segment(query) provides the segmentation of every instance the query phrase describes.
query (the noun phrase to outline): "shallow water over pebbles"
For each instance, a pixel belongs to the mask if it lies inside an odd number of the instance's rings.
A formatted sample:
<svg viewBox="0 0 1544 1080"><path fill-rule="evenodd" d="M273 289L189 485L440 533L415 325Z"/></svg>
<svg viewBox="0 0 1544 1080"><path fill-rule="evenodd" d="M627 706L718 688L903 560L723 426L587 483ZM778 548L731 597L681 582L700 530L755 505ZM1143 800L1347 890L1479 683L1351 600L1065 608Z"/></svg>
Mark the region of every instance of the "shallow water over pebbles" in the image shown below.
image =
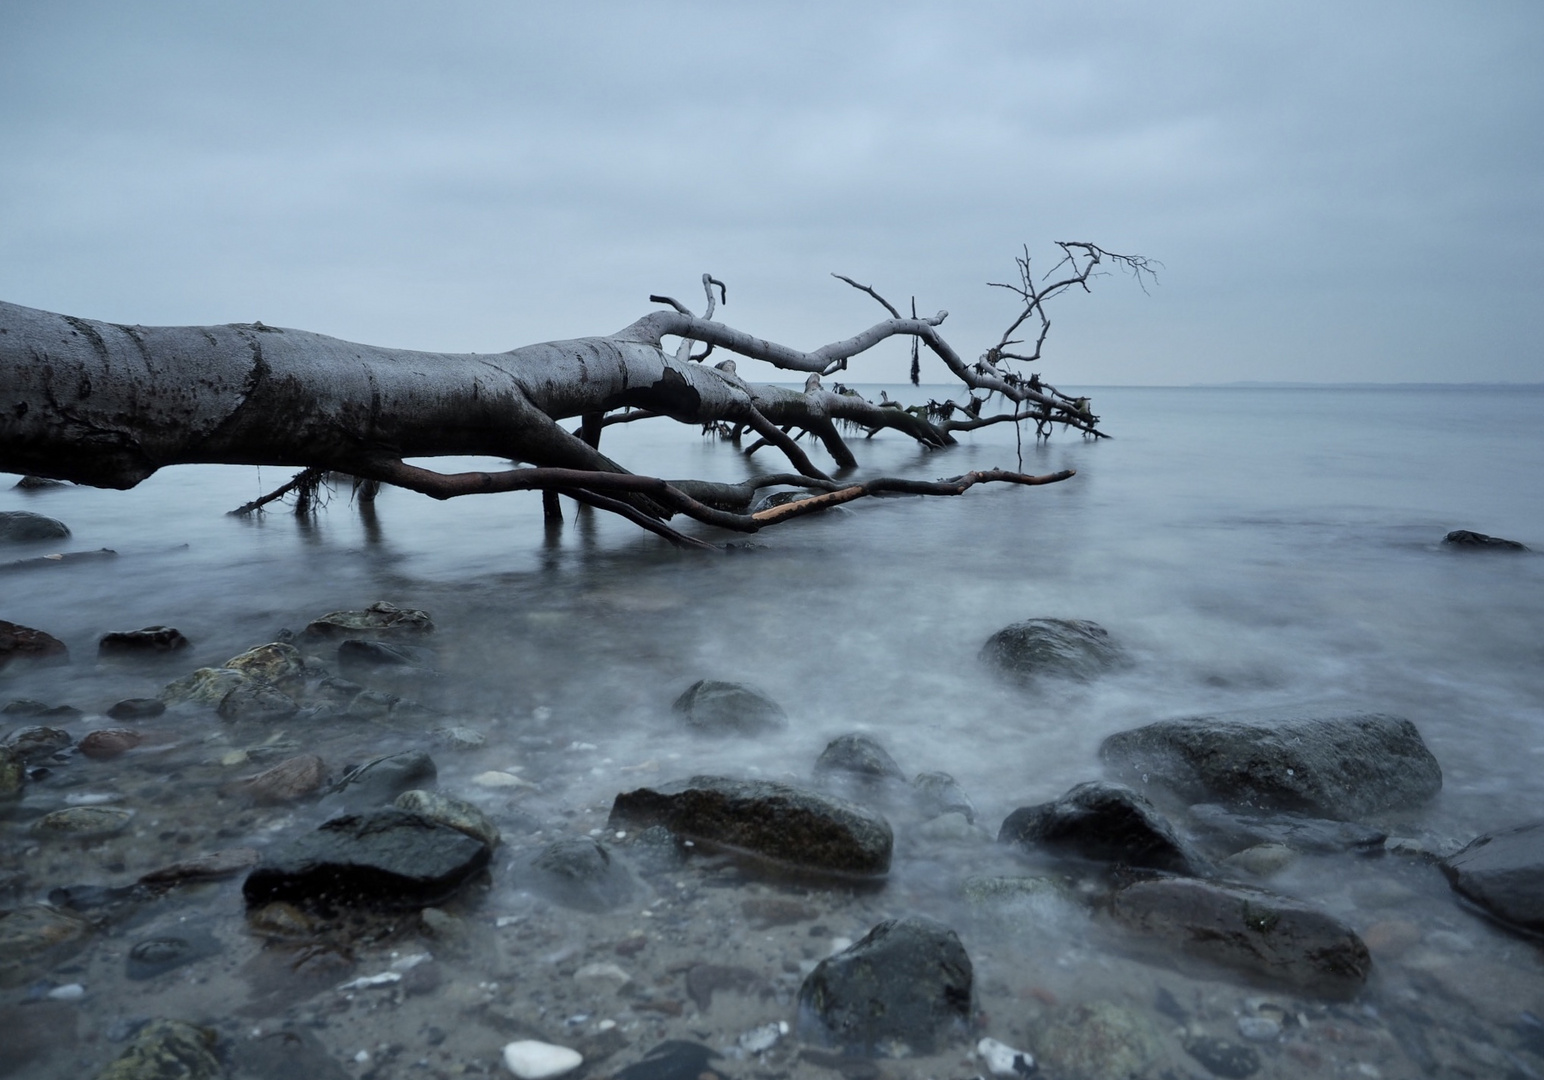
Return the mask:
<svg viewBox="0 0 1544 1080"><path fill-rule="evenodd" d="M318 754L331 772L400 749L428 750L442 790L480 806L505 836L488 878L434 912L337 926L255 925L245 917L239 875L85 913L100 922L61 957L0 991L0 1069L22 1077L93 1075L147 1017L193 1020L218 1030L232 1076L270 1076L298 1054L316 1076L451 1076L499 1072L503 1044L532 1037L585 1051L590 1075L612 1074L666 1038L700 1041L726 1055L714 1065L728 1077L962 1077L983 1071L966 1042L941 1055L863 1065L809 1054L764 1025L796 1021L793 996L811 964L888 916L927 913L957 929L974 963L981 1033L1036 1053L1047 1076L1077 1076L1079 1053L1153 1077L1209 1074L1188 1046L1210 1037L1255 1051L1259 1077L1544 1075L1544 971L1538 946L1460 907L1436 867L1416 856L1304 856L1268 879L1269 888L1316 903L1360 931L1374 956L1373 980L1356 1000L1329 1003L1136 954L1072 888L983 901L982 879L1044 872L991 840L1006 814L1103 774L1095 750L1107 734L1165 717L1283 705L1402 714L1414 721L1444 769L1444 793L1423 811L1377 823L1438 850L1537 816L1544 789L1544 558L1444 551L1442 534L1463 527L1544 545L1544 393L1490 390L1121 390L1093 394L1116 440L1024 446L1027 471L1080 470L1053 488L974 490L958 500L877 499L768 532L756 548L716 557L676 552L622 522L572 512L561 536L547 538L532 495L439 503L387 490L371 516L343 488L317 518L227 519L222 512L287 478L275 469L172 469L131 492L0 490L0 510L27 509L66 521L72 541L7 547L0 560L110 547L116 558L0 572L0 618L49 631L71 647L70 666L0 672L0 695L80 708L80 718L36 720L71 733L132 726L143 741L117 758L56 761L0 823L0 864L14 909L63 886L122 886L163 865L232 846L263 849L322 820L318 806L251 806L230 783L296 753ZM856 730L876 736L906 772L948 771L975 802L982 831L890 813L898 836L892 873L882 889L776 880L710 856L661 865L606 825L617 792L704 772L804 782L829 739ZM388 687L433 709L432 716L231 724L203 709L120 723L103 712L333 611L383 600L431 612L434 678ZM992 677L976 660L982 642L1002 625L1035 615L1094 619L1120 641L1135 663L1089 684L1049 682L1030 692ZM555 838L599 837L637 879L627 905L597 914L560 906L532 891L528 862ZM670 704L700 677L753 682L787 710L787 729L715 741L686 730ZM687 431L637 424L607 431L607 451L639 471L729 479L744 475L744 459ZM856 446L866 468L926 477L1015 463L1013 434L994 430L943 454L923 454L888 435ZM156 624L177 626L193 645L156 663L97 662L101 634ZM68 804L133 810L122 832L99 838L37 838L31 823ZM748 969L716 991L703 965ZM174 938L189 958L161 971L143 959L167 956ZM1063 1047L1080 1030L1100 1046Z"/></svg>

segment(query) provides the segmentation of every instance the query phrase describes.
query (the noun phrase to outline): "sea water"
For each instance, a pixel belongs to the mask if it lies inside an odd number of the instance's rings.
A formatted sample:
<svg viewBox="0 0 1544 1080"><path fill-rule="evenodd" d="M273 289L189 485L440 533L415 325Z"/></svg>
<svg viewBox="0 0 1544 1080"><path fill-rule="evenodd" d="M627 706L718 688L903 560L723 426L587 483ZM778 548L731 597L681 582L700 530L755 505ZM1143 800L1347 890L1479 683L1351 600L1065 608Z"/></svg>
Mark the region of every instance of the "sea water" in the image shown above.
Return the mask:
<svg viewBox="0 0 1544 1080"><path fill-rule="evenodd" d="M224 513L288 479L284 470L199 465L167 469L131 491L0 489L0 510L29 509L67 522L70 541L10 548L0 559L110 547L117 557L0 571L0 618L49 631L70 646L70 666L0 672L0 699L32 698L85 710L78 737L118 699L153 696L174 676L220 662L325 613L385 600L432 614L440 679L423 691L424 704L489 740L473 755L436 751L441 787L480 802L492 815L600 826L616 792L691 774L718 773L804 782L825 743L849 731L874 735L908 773L946 770L969 792L989 835L1013 808L1045 801L1102 772L1096 749L1108 734L1162 718L1286 706L1329 714L1370 710L1409 717L1443 766L1443 794L1405 827L1446 843L1538 817L1544 782L1544 555L1457 551L1440 543L1450 529L1470 529L1544 546L1544 388L1457 387L1361 388L1089 388L1108 440L1057 430L1047 442L1005 424L963 436L948 450L925 450L894 433L848 436L866 474L935 478L991 467L1077 474L1048 487L980 486L957 498L878 497L775 527L726 553L683 552L619 519L564 503L564 528L548 529L534 493L476 496L442 502L387 488L371 508L337 485L316 514L297 517L283 504L241 519ZM1090 619L1105 627L1135 663L1087 685L1046 681L1029 691L996 679L977 659L984 640L1003 625L1036 616ZM606 429L603 450L641 474L728 480L787 468L770 447L749 458L729 442L657 419ZM683 730L670 703L700 677L759 685L788 711L787 730L750 739L705 740ZM1412 886L1443 929L1541 973L1530 946L1459 908L1430 866ZM863 902L959 920L949 866L898 859L889 896ZM177 626L193 643L171 663L144 669L96 663L100 635L155 624ZM160 740L211 762L257 739L211 717L146 722ZM1272 883L1283 891L1321 899L1362 929L1378 917L1309 874ZM101 969L85 1008L103 1030L139 1008ZM122 841L111 858L82 858L79 877L127 881L145 869ZM334 753L359 761L413 741L364 726ZM1119 978L1077 964L1044 978L1062 998ZM486 768L512 768L535 786L494 798L471 783ZM196 779L161 800L168 816L212 799L213 781ZM517 874L501 884L496 863L492 908L526 912ZM257 822L242 842L264 845L300 819ZM944 394L944 388L885 388L907 402ZM746 539L685 522L685 530L720 543ZM5 841L9 861L26 860L20 826ZM499 461L459 459L437 467L503 468ZM222 934L239 937L239 900L232 908ZM1386 1055L1382 1067L1397 1075L1412 1059ZM708 1039L734 1037L702 1021ZM1042 942L1040 959L1067 959Z"/></svg>

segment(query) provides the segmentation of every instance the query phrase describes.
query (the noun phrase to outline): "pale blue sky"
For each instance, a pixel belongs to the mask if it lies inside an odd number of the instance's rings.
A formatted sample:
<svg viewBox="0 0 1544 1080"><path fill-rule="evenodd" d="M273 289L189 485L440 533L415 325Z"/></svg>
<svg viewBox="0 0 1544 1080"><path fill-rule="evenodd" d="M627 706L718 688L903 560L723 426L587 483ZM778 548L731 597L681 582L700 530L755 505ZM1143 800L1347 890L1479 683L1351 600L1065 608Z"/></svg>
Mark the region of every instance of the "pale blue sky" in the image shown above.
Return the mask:
<svg viewBox="0 0 1544 1080"><path fill-rule="evenodd" d="M1088 240L1162 260L1166 270L1149 295L1119 277L1058 305L1044 373L1059 383L1178 383L1233 380L1544 381L1544 160L1544 4L1520 2L867 4L230 2L4 0L0 15L0 299L91 317L142 324L262 320L386 345L478 351L614 330L647 311L650 291L700 304L699 275L708 269L729 283L726 322L808 348L868 325L880 309L826 275L841 271L928 311L950 308L949 337L968 356L991 344L1012 306L984 282L1009 278L1020 243L1048 265L1054 239ZM897 344L853 373L861 379L904 379L906 348Z"/></svg>

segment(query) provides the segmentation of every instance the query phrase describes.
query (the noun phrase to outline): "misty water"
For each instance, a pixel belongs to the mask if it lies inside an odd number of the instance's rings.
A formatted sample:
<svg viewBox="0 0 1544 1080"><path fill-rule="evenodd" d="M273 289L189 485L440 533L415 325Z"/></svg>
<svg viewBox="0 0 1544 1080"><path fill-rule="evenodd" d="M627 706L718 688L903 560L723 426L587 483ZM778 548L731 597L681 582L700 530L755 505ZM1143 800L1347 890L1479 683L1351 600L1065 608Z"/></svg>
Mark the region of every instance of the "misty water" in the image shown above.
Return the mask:
<svg viewBox="0 0 1544 1080"><path fill-rule="evenodd" d="M1267 990L1127 956L1074 904L1026 912L1016 927L980 920L959 897L966 875L1030 873L1021 858L989 842L1006 814L1103 775L1096 748L1107 735L1158 719L1282 706L1408 716L1443 767L1443 793L1431 805L1383 824L1436 848L1538 817L1544 785L1544 557L1444 549L1442 535L1462 527L1544 546L1544 390L1480 388L1090 390L1112 440L1058 433L1046 444L993 427L938 453L889 434L853 442L866 473L930 478L997 466L1078 475L1047 488L979 487L956 499L876 498L776 528L723 555L678 551L623 521L567 504L561 534L545 529L536 495L473 497L442 503L388 488L370 511L339 487L316 516L224 514L287 479L284 470L207 466L170 468L131 491L0 489L0 510L33 510L67 522L71 541L7 548L5 559L110 547L117 557L0 573L0 618L48 631L70 646L71 665L0 672L0 701L24 697L83 709L72 735L111 725L103 711L331 612L383 600L431 613L438 678L411 691L441 718L425 724L231 725L204 711L137 722L146 744L115 762L78 761L33 784L2 829L4 867L26 875L10 903L38 900L59 885L126 883L163 862L238 843L263 848L318 820L314 807L251 809L221 787L271 760L263 743L319 753L333 770L397 749L429 748L443 789L480 805L505 832L489 883L452 910L474 943L457 951L404 928L378 945L358 944L332 983L382 970L396 952L433 951L445 977L430 994L347 994L309 984L283 1006L256 1006L263 939L245 924L238 879L165 900L109 926L60 968L0 993L0 1005L69 1028L80 1044L43 1043L16 1075L83 1075L114 1057L137 1017L168 1016L214 1024L224 1037L301 1021L342 1075L445 1076L496 1069L498 1047L517 1030L578 1037L610 1017L629 1041L595 1076L634 1060L661 1037L692 1038L731 1052L721 1069L733 1077L823 1073L798 1057L748 1058L735 1040L758 1023L794 1019L788 997L811 960L887 916L917 911L956 926L971 953L988 1034L1027 1046L1047 1009L1105 999L1150 1016L1168 1054L1140 1075L1207 1075L1169 1033L1180 1022L1152 1010L1160 988L1220 1035ZM705 772L808 783L813 762L832 737L854 731L876 736L906 772L948 771L972 797L986 841L898 832L895 866L884 889L858 890L734 877L710 862L646 884L633 906L603 915L566 911L529 894L521 869L546 841L601 829L617 792ZM1276 992L1284 1011L1304 1015L1303 1053L1261 1045L1262 1075L1537 1075L1544 1065L1529 1019L1544 1009L1539 946L1460 907L1436 866L1416 859L1303 859L1267 885L1321 905L1371 937L1375 970L1363 999L1331 1009ZM1031 691L994 677L977 658L988 635L1036 615L1096 620L1135 662L1089 684L1045 680ZM604 449L632 469L657 475L734 480L781 464L659 420L607 429ZM667 1000L683 965L710 958L766 969L777 994L706 1009L631 1009L637 998L575 984L575 967L606 959ZM748 681L778 700L791 721L781 734L711 740L686 732L670 703L699 678ZM30 840L26 823L74 793L105 793L138 813L128 834L59 851ZM221 945L214 957L143 982L123 978L124 951L138 938L193 922ZM101 634L157 624L180 628L193 647L148 667L97 662ZM819 917L763 933L746 929L735 896L795 895ZM966 1075L965 1046L953 1056L883 1063L888 1077ZM485 735L478 749L446 749L425 734L451 724ZM529 785L493 791L474 782L489 769L513 771ZM1414 1035L1404 1009L1452 1026L1451 1036ZM658 942L653 952L613 952L628 934ZM80 998L47 998L65 984L85 987Z"/></svg>

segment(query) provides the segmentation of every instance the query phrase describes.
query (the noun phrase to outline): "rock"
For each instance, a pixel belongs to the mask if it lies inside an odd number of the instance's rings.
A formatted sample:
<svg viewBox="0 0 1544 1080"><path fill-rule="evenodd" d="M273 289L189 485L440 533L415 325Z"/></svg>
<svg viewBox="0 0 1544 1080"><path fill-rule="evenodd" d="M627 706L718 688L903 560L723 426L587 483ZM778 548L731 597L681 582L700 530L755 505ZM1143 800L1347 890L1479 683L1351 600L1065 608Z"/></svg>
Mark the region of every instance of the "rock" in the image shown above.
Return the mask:
<svg viewBox="0 0 1544 1080"><path fill-rule="evenodd" d="M1242 1037L1254 1042L1273 1042L1279 1038L1281 1033L1281 1024L1273 1018L1261 1016L1240 1016L1237 1021L1236 1027Z"/></svg>
<svg viewBox="0 0 1544 1080"><path fill-rule="evenodd" d="M96 1076L98 1080L219 1080L225 1074L216 1052L217 1038L212 1030L173 1020L154 1020L141 1029L125 1052Z"/></svg>
<svg viewBox="0 0 1544 1080"><path fill-rule="evenodd" d="M1256 889L1184 879L1142 881L1115 892L1110 913L1125 928L1183 954L1309 993L1341 998L1351 996L1365 983L1372 964L1367 948L1355 932L1331 916L1301 902Z"/></svg>
<svg viewBox="0 0 1544 1080"><path fill-rule="evenodd" d="M833 780L857 787L869 787L889 782L906 783L906 775L890 755L876 739L864 733L852 733L837 737L828 744L814 765L814 774L817 780L829 782Z"/></svg>
<svg viewBox="0 0 1544 1080"><path fill-rule="evenodd" d="M142 743L142 736L137 732L130 729L116 728L95 730L87 734L80 740L79 747L81 753L87 757L97 760L106 760L119 756Z"/></svg>
<svg viewBox="0 0 1544 1080"><path fill-rule="evenodd" d="M1221 864L1228 869L1239 870L1255 876L1266 877L1276 874L1296 862L1299 856L1293 849L1281 844L1267 843L1243 849L1225 858Z"/></svg>
<svg viewBox="0 0 1544 1080"><path fill-rule="evenodd" d="M483 733L471 727L456 725L435 729L430 734L440 744L452 750L467 751L479 749L486 745L487 739Z"/></svg>
<svg viewBox="0 0 1544 1080"><path fill-rule="evenodd" d="M364 678L383 669L402 674L431 675L434 657L429 650L400 644L348 638L339 645L337 655L338 669L349 679Z"/></svg>
<svg viewBox="0 0 1544 1080"><path fill-rule="evenodd" d="M1054 802L1016 809L1005 819L997 840L1028 849L1042 849L1056 854L1133 867L1185 874L1199 873L1204 863L1186 848L1166 819L1141 795L1124 786L1096 781L1077 785Z"/></svg>
<svg viewBox="0 0 1544 1080"><path fill-rule="evenodd" d="M91 839L113 835L125 829L135 813L131 810L104 806L75 806L50 812L34 822L31 828L34 835L75 839Z"/></svg>
<svg viewBox="0 0 1544 1080"><path fill-rule="evenodd" d="M437 779L437 767L429 755L421 751L406 751L375 759L347 772L327 795L328 802L354 808L380 807L390 803L405 791L433 786Z"/></svg>
<svg viewBox="0 0 1544 1080"><path fill-rule="evenodd" d="M143 874L138 880L141 885L156 887L165 887L188 882L216 880L232 876L255 865L260 858L255 848L237 847L211 852L194 858L173 863Z"/></svg>
<svg viewBox="0 0 1544 1080"><path fill-rule="evenodd" d="M1349 851L1371 854L1381 852L1388 835L1385 831L1351 822L1331 820L1292 813L1262 814L1236 813L1216 803L1203 803L1190 806L1190 814L1204 839L1232 850L1261 845L1275 845L1306 853L1335 853Z"/></svg>
<svg viewBox="0 0 1544 1080"><path fill-rule="evenodd" d="M68 733L62 730L44 726L22 728L10 734L4 741L3 748L21 762L28 764L44 761L68 749L74 741Z"/></svg>
<svg viewBox="0 0 1544 1080"><path fill-rule="evenodd" d="M713 735L754 735L787 728L786 711L762 691L746 684L699 679L673 702L673 709L682 716L687 727L696 732Z"/></svg>
<svg viewBox="0 0 1544 1080"><path fill-rule="evenodd" d="M1214 1075L1229 1080L1244 1080L1259 1071L1261 1064L1259 1054L1251 1048L1206 1035L1200 1035L1183 1040L1183 1046L1187 1053Z"/></svg>
<svg viewBox="0 0 1544 1080"><path fill-rule="evenodd" d="M237 671L290 693L298 691L304 684L306 676L306 665L301 653L292 645L279 642L274 642L251 648L227 661L223 668Z"/></svg>
<svg viewBox="0 0 1544 1080"><path fill-rule="evenodd" d="M708 1063L722 1056L707 1046L685 1040L668 1040L655 1046L639 1061L627 1066L615 1074L615 1080L725 1080L724 1075Z"/></svg>
<svg viewBox="0 0 1544 1080"><path fill-rule="evenodd" d="M995 1039L987 1037L977 1041L976 1050L991 1075L1006 1077L1027 1077L1037 1071L1033 1056L1026 1051L1018 1050Z"/></svg>
<svg viewBox="0 0 1544 1080"><path fill-rule="evenodd" d="M180 937L166 936L140 940L131 947L126 958L126 975L129 980L139 981L149 979L182 966L217 954L221 949L219 942L209 934L193 934Z"/></svg>
<svg viewBox="0 0 1544 1080"><path fill-rule="evenodd" d="M226 695L236 688L252 681L249 676L239 671L222 668L201 668L166 685L159 694L159 700L168 705L190 704L217 708Z"/></svg>
<svg viewBox="0 0 1544 1080"><path fill-rule="evenodd" d="M688 995L702 1014L710 1012L715 993L725 992L758 997L763 1000L770 1000L776 997L776 990L766 978L756 971L742 966L714 964L696 964L686 972L686 987Z"/></svg>
<svg viewBox="0 0 1544 1080"><path fill-rule="evenodd" d="M63 539L72 536L69 528L58 520L34 513L23 511L0 511L0 543L21 543Z"/></svg>
<svg viewBox="0 0 1544 1080"><path fill-rule="evenodd" d="M955 813L963 815L968 823L974 824L976 820L976 809L962 787L950 774L942 772L925 772L917 775L912 781L917 809L924 819L936 818L945 814Z"/></svg>
<svg viewBox="0 0 1544 1080"><path fill-rule="evenodd" d="M363 611L337 611L326 614L308 624L305 633L317 637L363 637L393 639L413 639L433 632L434 624L426 612L412 609L403 609L383 601L371 605Z"/></svg>
<svg viewBox="0 0 1544 1080"><path fill-rule="evenodd" d="M1441 790L1442 770L1409 720L1381 714L1314 716L1280 710L1224 717L1200 717L1163 721L1108 737L1099 753L1124 781L1139 788L1149 784L1166 789L1189 802L1219 802L1229 808L1271 812L1285 811L1338 820L1353 820L1392 810L1412 808L1429 800Z"/></svg>
<svg viewBox="0 0 1544 1080"><path fill-rule="evenodd" d="M27 981L77 950L91 932L91 923L76 915L47 904L32 904L0 913L0 987L14 987Z"/></svg>
<svg viewBox="0 0 1544 1080"><path fill-rule="evenodd" d="M240 1080L351 1080L351 1073L330 1055L317 1036L304 1028L296 1026L269 1030L256 1029L252 1036L236 1039L230 1049L236 1077Z"/></svg>
<svg viewBox="0 0 1544 1080"><path fill-rule="evenodd" d="M520 1040L505 1045L502 1052L503 1060L507 1068L522 1080L542 1080L563 1075L577 1068L583 1061L583 1057L576 1051L563 1046L532 1040Z"/></svg>
<svg viewBox="0 0 1544 1080"><path fill-rule="evenodd" d="M63 488L69 486L63 481L31 475L24 475L13 487L25 491L39 491L57 488Z"/></svg>
<svg viewBox="0 0 1544 1080"><path fill-rule="evenodd" d="M1454 890L1503 923L1537 933L1544 932L1544 822L1537 822L1482 835L1440 864Z"/></svg>
<svg viewBox="0 0 1544 1080"><path fill-rule="evenodd" d="M22 663L61 664L69 662L68 650L64 643L44 632L0 619L0 670L14 662Z"/></svg>
<svg viewBox="0 0 1544 1080"><path fill-rule="evenodd" d="M188 648L191 642L178 630L167 626L155 625L132 631L110 632L99 639L98 652L101 657L148 656L164 655Z"/></svg>
<svg viewBox="0 0 1544 1080"><path fill-rule="evenodd" d="M17 751L9 747L0 747L0 801L15 799L21 797L26 781L26 763Z"/></svg>
<svg viewBox="0 0 1544 1080"><path fill-rule="evenodd" d="M486 844L490 849L498 846L501 840L498 828L482 811L472 804L435 792L416 789L401 793L394 801L395 806L458 830Z"/></svg>
<svg viewBox="0 0 1544 1080"><path fill-rule="evenodd" d="M217 712L222 719L232 722L249 722L270 723L288 719L299 711L299 705L289 694L260 679L248 677L231 688L219 701Z"/></svg>
<svg viewBox="0 0 1544 1080"><path fill-rule="evenodd" d="M1060 1007L1049 1013L1039 1026L1034 1042L1042 1064L1059 1080L1108 1080L1149 1075L1147 1070L1162 1054L1162 1037L1147 1018L1113 1003L1095 1002Z"/></svg>
<svg viewBox="0 0 1544 1080"><path fill-rule="evenodd" d="M613 829L662 825L678 836L747 853L808 872L869 877L887 874L893 849L893 833L885 819L853 803L775 782L698 776L685 781L618 794L609 819Z"/></svg>
<svg viewBox="0 0 1544 1080"><path fill-rule="evenodd" d="M311 796L321 790L327 779L325 765L321 758L314 755L298 755L284 760L265 771L239 782L240 789L258 804L273 805L297 801Z"/></svg>
<svg viewBox="0 0 1544 1080"><path fill-rule="evenodd" d="M972 962L954 932L939 922L917 917L883 921L851 947L822 961L801 984L798 997L798 1029L800 1038L849 1053L892 1056L935 1053L967 1034L972 1020Z"/></svg>
<svg viewBox="0 0 1544 1080"><path fill-rule="evenodd" d="M1529 551L1527 547L1520 542L1491 536L1467 530L1454 530L1444 536L1443 543L1448 546L1463 549L1475 549L1497 551Z"/></svg>
<svg viewBox="0 0 1544 1080"><path fill-rule="evenodd" d="M1024 682L1046 676L1089 681L1125 662L1124 654L1104 628L1091 621L1050 618L1035 618L1005 627L990 637L981 650L981 659L1005 674Z"/></svg>
<svg viewBox="0 0 1544 1080"><path fill-rule="evenodd" d="M538 891L561 905L582 911L599 912L613 909L629 901L635 893L635 883L625 868L614 861L606 846L586 837L557 841L547 846L530 862Z"/></svg>
<svg viewBox="0 0 1544 1080"><path fill-rule="evenodd" d="M166 710L166 705L162 700L151 698L134 698L119 701L108 709L106 715L113 719L121 721L152 718L162 715Z"/></svg>
<svg viewBox="0 0 1544 1080"><path fill-rule="evenodd" d="M488 846L458 831L394 807L334 818L270 854L248 876L242 888L248 907L258 907L276 901L327 908L354 906L387 909L420 908L446 900L489 863Z"/></svg>

